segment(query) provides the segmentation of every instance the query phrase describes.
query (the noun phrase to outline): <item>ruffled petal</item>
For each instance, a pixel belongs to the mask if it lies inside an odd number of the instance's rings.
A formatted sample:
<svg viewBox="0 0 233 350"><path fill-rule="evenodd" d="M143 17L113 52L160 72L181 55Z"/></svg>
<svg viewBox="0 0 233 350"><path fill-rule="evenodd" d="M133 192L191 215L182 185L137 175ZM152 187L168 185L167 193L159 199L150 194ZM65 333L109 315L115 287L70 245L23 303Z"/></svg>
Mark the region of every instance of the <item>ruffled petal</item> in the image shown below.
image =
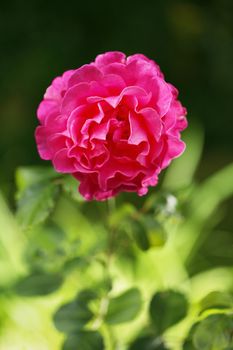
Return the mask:
<svg viewBox="0 0 233 350"><path fill-rule="evenodd" d="M67 149L61 149L61 150L57 152L52 160L54 168L59 172L64 173L69 173L76 172L77 170L75 167L74 163L74 159L68 157L67 153Z"/></svg>
<svg viewBox="0 0 233 350"><path fill-rule="evenodd" d="M72 76L74 72L73 70L68 70L70 71L67 71L60 77L55 78L52 82L51 86L48 87L43 98L51 100L55 100L59 101L63 96L67 88L70 77Z"/></svg>
<svg viewBox="0 0 233 350"><path fill-rule="evenodd" d="M161 168L165 168L166 167L171 163L172 159L179 157L184 151L186 146L185 143L176 137L169 135L169 137L167 137L166 143L167 147L166 152L162 161Z"/></svg>
<svg viewBox="0 0 233 350"><path fill-rule="evenodd" d="M43 126L39 126L36 128L35 135L37 146L38 152L41 158L45 160L50 160L52 156L52 153L47 143L47 131L45 127Z"/></svg>
<svg viewBox="0 0 233 350"><path fill-rule="evenodd" d="M100 68L104 66L109 65L109 64L117 62L118 63L125 63L125 61L126 57L124 53L116 51L111 51L113 52L109 52L102 54L98 55L95 60L95 65Z"/></svg>
<svg viewBox="0 0 233 350"><path fill-rule="evenodd" d="M103 76L101 72L98 68L93 65L89 65L87 64L74 71L68 82L68 86L69 88L73 86L83 82L88 83L92 81L96 81L100 80Z"/></svg>
<svg viewBox="0 0 233 350"><path fill-rule="evenodd" d="M185 144L181 139L181 131L187 127L186 110L178 100L178 90L172 85L166 82L159 67L155 62L140 54L127 57L122 52L108 52L98 56L94 62L72 71L67 71L60 77L55 78L46 91L44 98L38 108L37 113L41 125L37 127L35 134L39 155L44 159L51 160L55 169L59 172L72 174L80 183L79 191L88 200L104 200L123 191L136 192L140 195L146 195L149 186L156 186L161 170L170 164L172 160L182 154L185 148Z"/></svg>
<svg viewBox="0 0 233 350"><path fill-rule="evenodd" d="M37 116L40 122L43 123L44 123L47 118L51 115L53 116L51 117L57 116L55 115L59 114L59 107L56 101L52 100L43 100L39 105L38 109L37 110Z"/></svg>

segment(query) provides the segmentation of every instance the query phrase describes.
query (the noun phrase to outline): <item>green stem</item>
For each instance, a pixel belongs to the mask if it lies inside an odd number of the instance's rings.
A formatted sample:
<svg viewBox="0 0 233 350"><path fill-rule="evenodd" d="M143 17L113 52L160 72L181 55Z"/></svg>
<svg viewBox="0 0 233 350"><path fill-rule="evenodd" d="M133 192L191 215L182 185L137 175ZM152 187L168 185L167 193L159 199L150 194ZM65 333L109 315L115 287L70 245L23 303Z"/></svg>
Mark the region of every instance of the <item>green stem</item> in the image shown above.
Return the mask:
<svg viewBox="0 0 233 350"><path fill-rule="evenodd" d="M114 246L116 233L116 229L115 228L110 226L109 223L109 218L107 218L108 226L108 246L106 254L107 255L106 268L106 272L109 279L110 277L110 271L112 259L114 252ZM105 343L106 350L115 350L116 348L116 341L114 335L113 329L110 326L103 322L101 326L102 331L104 335ZM116 203L115 198L112 198L107 200L108 217L112 215L116 209ZM104 298L105 300L105 307L107 305L105 308L105 314L107 311L108 303L109 300L108 295Z"/></svg>
<svg viewBox="0 0 233 350"><path fill-rule="evenodd" d="M114 243L116 234L116 230L114 227L110 227L108 224L109 228L108 237L108 247L107 258L108 256L107 263L109 264L111 261L114 250ZM112 198L107 200L108 214L110 217L116 209L116 203L115 198ZM107 221L108 223L108 220Z"/></svg>
<svg viewBox="0 0 233 350"><path fill-rule="evenodd" d="M116 201L114 197L113 197L109 199L108 198L107 203L109 214L113 213L116 209Z"/></svg>
<svg viewBox="0 0 233 350"><path fill-rule="evenodd" d="M108 350L116 350L116 341L111 327L104 323L103 323L101 327L102 333L104 335L105 343L105 349Z"/></svg>

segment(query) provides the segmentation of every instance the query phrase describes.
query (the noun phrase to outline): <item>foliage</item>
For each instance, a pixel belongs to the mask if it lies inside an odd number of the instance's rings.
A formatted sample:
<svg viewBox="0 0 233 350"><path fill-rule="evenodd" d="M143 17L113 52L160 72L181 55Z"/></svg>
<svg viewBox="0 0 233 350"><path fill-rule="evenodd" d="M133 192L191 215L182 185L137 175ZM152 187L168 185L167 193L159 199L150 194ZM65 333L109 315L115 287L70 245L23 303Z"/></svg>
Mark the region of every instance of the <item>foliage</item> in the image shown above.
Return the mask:
<svg viewBox="0 0 233 350"><path fill-rule="evenodd" d="M188 148L185 156L173 163L167 172L161 187L150 192L147 196L136 201L133 194L122 195L109 202L84 202L77 192L77 182L70 177L57 174L50 168L21 167L16 172L17 194L17 209L15 215L11 213L4 200L0 197L0 295L1 317L0 349L18 349L21 343L25 349L102 350L124 349L135 350L225 350L233 348L233 290L232 267L226 266L201 270L196 268L200 253L221 218L219 211L221 203L233 194L233 165L229 165L200 183L195 182L194 175L200 156L202 145L202 133L198 129L187 137ZM186 179L179 178L182 171Z"/></svg>

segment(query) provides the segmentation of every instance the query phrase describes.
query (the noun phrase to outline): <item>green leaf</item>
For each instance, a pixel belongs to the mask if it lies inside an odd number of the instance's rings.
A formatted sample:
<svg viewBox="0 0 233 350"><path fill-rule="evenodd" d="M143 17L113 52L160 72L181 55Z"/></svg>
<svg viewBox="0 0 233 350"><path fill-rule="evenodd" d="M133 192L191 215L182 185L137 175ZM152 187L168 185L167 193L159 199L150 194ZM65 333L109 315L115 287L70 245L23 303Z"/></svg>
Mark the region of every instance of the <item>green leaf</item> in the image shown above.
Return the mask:
<svg viewBox="0 0 233 350"><path fill-rule="evenodd" d="M129 349L130 350L168 350L167 346L166 348L161 338L157 338L153 336L142 336L144 337L140 337L133 342Z"/></svg>
<svg viewBox="0 0 233 350"><path fill-rule="evenodd" d="M144 216L138 220L132 218L130 221L132 234L134 238L136 243L141 250L145 251L152 247L160 247L164 245L166 241L166 233L162 225L151 216L147 215L148 216Z"/></svg>
<svg viewBox="0 0 233 350"><path fill-rule="evenodd" d="M62 350L103 350L104 348L104 342L102 337L98 332L90 331L80 331L75 334L73 334L69 335L64 344Z"/></svg>
<svg viewBox="0 0 233 350"><path fill-rule="evenodd" d="M196 122L188 128L183 137L186 144L186 149L183 155L177 159L174 160L167 170L163 182L163 188L176 189L182 188L190 185L191 184L201 157L203 146L204 137L203 132L203 128Z"/></svg>
<svg viewBox="0 0 233 350"><path fill-rule="evenodd" d="M196 348L195 348L191 339L187 339L187 341L186 339L183 345L182 350L196 350Z"/></svg>
<svg viewBox="0 0 233 350"><path fill-rule="evenodd" d="M82 273L89 265L89 264L88 260L83 257L75 257L66 261L63 267L63 269L65 273L69 273L73 271L78 269L82 270Z"/></svg>
<svg viewBox="0 0 233 350"><path fill-rule="evenodd" d="M93 316L92 312L90 311L88 307L81 302L79 301L74 301L72 302L64 305L55 313L54 318L54 323L57 329L62 332L68 333L76 331L82 329L85 325L86 323L90 321Z"/></svg>
<svg viewBox="0 0 233 350"><path fill-rule="evenodd" d="M136 209L132 204L128 203L123 203L123 204L117 207L116 209L111 212L108 218L108 221L110 226L115 228L115 227L119 228L119 225L124 225L126 219L130 218L136 211Z"/></svg>
<svg viewBox="0 0 233 350"><path fill-rule="evenodd" d="M30 187L38 183L47 181L61 176L61 174L55 172L53 168L51 167L47 167L33 166L31 167L19 167L16 171L16 178L17 194L17 198L19 199L26 188Z"/></svg>
<svg viewBox="0 0 233 350"><path fill-rule="evenodd" d="M51 212L55 205L55 200L58 193L58 189L57 185L53 183L49 183L45 182L46 183L41 183L33 185L25 190L22 195L18 203L17 217L22 227L25 228L34 226L44 222Z"/></svg>
<svg viewBox="0 0 233 350"><path fill-rule="evenodd" d="M193 336L197 327L199 323L194 323L191 328L188 335L183 344L182 349L185 350L196 350L196 349L193 343Z"/></svg>
<svg viewBox="0 0 233 350"><path fill-rule="evenodd" d="M151 301L150 308L150 313L151 319L158 333L161 334L165 331L170 327L182 320L187 314L188 304L185 296L179 292L170 290L170 291L159 292L154 295Z"/></svg>
<svg viewBox="0 0 233 350"><path fill-rule="evenodd" d="M197 350L211 350L213 349L224 350L229 347L231 349L233 346L232 332L233 330L233 315L215 314L209 316L198 324L193 336L193 344Z"/></svg>
<svg viewBox="0 0 233 350"><path fill-rule="evenodd" d="M146 229L144 225L139 221L138 220L136 221L131 219L131 228L134 239L137 245L141 250L145 251L149 249L150 248L150 244Z"/></svg>
<svg viewBox="0 0 233 350"><path fill-rule="evenodd" d="M49 294L53 292L59 288L63 282L63 278L62 275L58 274L36 273L34 273L30 275L20 279L15 285L14 288L16 292L20 295L25 296L34 296L45 295Z"/></svg>
<svg viewBox="0 0 233 350"><path fill-rule="evenodd" d="M150 247L161 247L166 243L167 235L164 228L163 227L160 223L151 216L143 216L143 221L147 230L147 233L149 241Z"/></svg>
<svg viewBox="0 0 233 350"><path fill-rule="evenodd" d="M139 290L137 288L133 288L126 291L120 295L114 298L110 299L108 310L105 317L105 322L112 325L131 321L132 320L137 316L141 308L142 304L141 294Z"/></svg>
<svg viewBox="0 0 233 350"><path fill-rule="evenodd" d="M89 289L85 289L83 290L78 293L77 300L84 303L87 303L94 299L95 299L99 296L98 295L95 290Z"/></svg>
<svg viewBox="0 0 233 350"><path fill-rule="evenodd" d="M62 332L66 333L70 333L78 331L84 327L86 323L87 323L92 319L93 315L92 311L89 309L88 302L96 298L96 294L90 290L85 290L80 292L77 298L71 302L63 305L58 309L54 316L54 323L57 329Z"/></svg>
<svg viewBox="0 0 233 350"><path fill-rule="evenodd" d="M208 178L203 182L195 192L195 195L193 195L190 205L191 206L190 210L195 218L202 221L202 222L208 219L214 212L219 204L224 200L232 196L233 192L233 183L232 179L233 177L233 163L231 163Z"/></svg>
<svg viewBox="0 0 233 350"><path fill-rule="evenodd" d="M221 203L232 196L233 192L233 162L206 179L201 185L196 188L189 203L188 210L189 216L180 228L177 238L177 245L181 256L188 266L192 265L193 261L192 261L201 245L207 238L209 233L212 231L207 228L212 226L213 216L216 215L218 207ZM188 239L187 238L187 232L189 232Z"/></svg>
<svg viewBox="0 0 233 350"><path fill-rule="evenodd" d="M200 305L200 311L201 313L209 309L223 309L232 308L233 306L233 298L231 294L224 292L214 291L210 293L207 296L201 300Z"/></svg>
<svg viewBox="0 0 233 350"><path fill-rule="evenodd" d="M37 226L33 229L28 232L28 241L25 250L25 259L30 266L31 271L39 270L52 271L60 271L64 262L67 257L67 245L66 236L63 230L58 226L52 222L44 226Z"/></svg>
<svg viewBox="0 0 233 350"><path fill-rule="evenodd" d="M0 191L0 284L1 286L8 282L15 281L15 277L16 278L23 274L27 271L23 258L23 254L25 247L25 236L18 227L12 213L10 211Z"/></svg>
<svg viewBox="0 0 233 350"><path fill-rule="evenodd" d="M64 175L63 180L62 187L65 193L66 193L74 200L78 202L82 202L86 201L84 199L79 192L78 189L79 184L77 180L73 176L69 175L65 176Z"/></svg>

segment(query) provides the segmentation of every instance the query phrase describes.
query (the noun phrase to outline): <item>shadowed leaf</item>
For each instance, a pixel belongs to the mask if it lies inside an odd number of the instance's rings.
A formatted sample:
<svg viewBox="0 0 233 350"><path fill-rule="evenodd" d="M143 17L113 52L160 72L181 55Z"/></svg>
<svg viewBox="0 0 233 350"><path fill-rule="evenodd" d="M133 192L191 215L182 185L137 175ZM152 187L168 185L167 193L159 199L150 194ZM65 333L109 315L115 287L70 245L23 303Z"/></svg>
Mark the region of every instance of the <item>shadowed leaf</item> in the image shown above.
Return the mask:
<svg viewBox="0 0 233 350"><path fill-rule="evenodd" d="M16 292L20 295L25 296L34 296L45 295L49 294L53 292L59 288L63 282L63 278L62 275L58 274L36 273L34 273L30 275L23 278L18 281L14 287Z"/></svg>
<svg viewBox="0 0 233 350"><path fill-rule="evenodd" d="M64 344L62 350L103 350L104 348L104 344L102 336L97 332L89 331L83 331L73 334L69 335Z"/></svg>
<svg viewBox="0 0 233 350"><path fill-rule="evenodd" d="M180 321L185 317L187 313L188 305L187 301L184 295L179 292L174 291L170 290L171 291L160 292L156 293L153 297L151 301L150 308L150 315L153 323L155 327L159 334L162 334L168 328L172 326Z"/></svg>
<svg viewBox="0 0 233 350"><path fill-rule="evenodd" d="M136 288L133 288L128 290L120 295L110 300L108 309L107 313L105 317L105 322L109 324L117 324L131 321L132 320L137 316L141 308L142 303L140 291Z"/></svg>

